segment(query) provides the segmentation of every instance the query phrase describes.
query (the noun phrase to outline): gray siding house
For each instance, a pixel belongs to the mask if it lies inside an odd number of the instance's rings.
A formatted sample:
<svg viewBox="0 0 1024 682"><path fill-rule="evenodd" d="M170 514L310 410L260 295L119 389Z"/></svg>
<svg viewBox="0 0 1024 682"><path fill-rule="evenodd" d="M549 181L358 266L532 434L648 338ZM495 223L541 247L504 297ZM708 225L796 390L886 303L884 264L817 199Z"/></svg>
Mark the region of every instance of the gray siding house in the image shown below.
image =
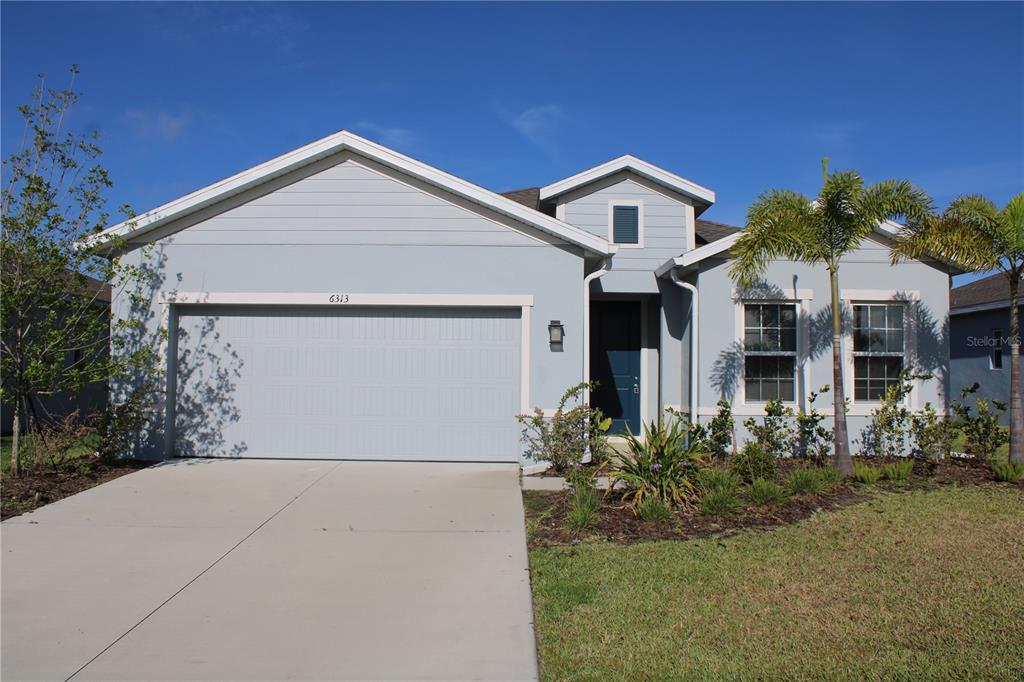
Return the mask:
<svg viewBox="0 0 1024 682"><path fill-rule="evenodd" d="M157 275L148 307L137 310L115 302L114 316L142 316L153 334L166 328L163 420L146 434L140 456L214 456L490 461L521 461L517 415L536 406L553 411L566 387L592 379L600 384L589 399L613 418L616 432L636 431L671 407L705 420L724 396L740 415L762 415L765 401L779 396L795 407L805 406L809 391L831 381L827 325L828 283L824 271L782 261L773 264L757 291L737 291L728 275L729 250L740 231L700 218L715 202L715 192L628 155L545 186L497 194L345 131L337 133L106 230L126 240L123 255ZM902 366L932 369L939 379L917 385L910 401L946 406L948 273L936 263L889 264L890 226L882 225L875 238L843 266L843 297L851 321L846 349L853 433Z"/></svg>
<svg viewBox="0 0 1024 682"><path fill-rule="evenodd" d="M1005 276L999 273L952 289L950 293L950 359L951 393L955 399L963 388L972 386L976 382L980 384L977 397L997 400L1010 403L1010 316L1009 285ZM1024 319L1024 305L1019 308L1020 319ZM1002 415L1003 422L1008 424L1008 413Z"/></svg>

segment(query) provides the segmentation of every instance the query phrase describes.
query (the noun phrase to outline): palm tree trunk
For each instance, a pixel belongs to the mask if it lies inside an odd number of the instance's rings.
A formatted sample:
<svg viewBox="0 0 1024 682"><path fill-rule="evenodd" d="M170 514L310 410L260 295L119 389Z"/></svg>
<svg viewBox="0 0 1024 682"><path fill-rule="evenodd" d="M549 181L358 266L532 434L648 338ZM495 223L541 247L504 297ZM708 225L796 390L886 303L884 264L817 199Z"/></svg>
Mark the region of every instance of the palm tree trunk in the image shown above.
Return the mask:
<svg viewBox="0 0 1024 682"><path fill-rule="evenodd" d="M1022 396L1020 356L1019 298L1020 273L1012 270L1010 280L1010 349L1011 380L1010 391L1010 435L1009 456L1012 461L1024 463L1024 402Z"/></svg>
<svg viewBox="0 0 1024 682"><path fill-rule="evenodd" d="M843 374L843 362L841 345L842 335L842 312L839 295L838 270L829 268L830 280L833 334L832 345L833 360L834 440L835 460L836 468L845 476L852 476L853 470L849 447Z"/></svg>

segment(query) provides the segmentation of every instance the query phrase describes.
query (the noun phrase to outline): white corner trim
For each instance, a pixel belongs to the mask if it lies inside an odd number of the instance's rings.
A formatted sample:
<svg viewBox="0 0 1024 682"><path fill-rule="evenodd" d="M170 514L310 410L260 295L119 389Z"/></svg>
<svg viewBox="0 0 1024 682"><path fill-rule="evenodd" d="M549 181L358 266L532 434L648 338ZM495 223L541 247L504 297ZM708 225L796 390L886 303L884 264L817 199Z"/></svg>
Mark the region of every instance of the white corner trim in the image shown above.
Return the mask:
<svg viewBox="0 0 1024 682"><path fill-rule="evenodd" d="M715 193L711 190L635 157L630 155L625 155L617 158L541 188L540 199L546 200L624 170L628 170L687 196L710 204L715 202Z"/></svg>
<svg viewBox="0 0 1024 682"><path fill-rule="evenodd" d="M403 307L529 307L534 305L534 297L529 295L453 294L407 294L330 292L308 293L246 292L163 292L160 298L161 303L181 304L294 306L315 305L338 307L382 306Z"/></svg>
<svg viewBox="0 0 1024 682"><path fill-rule="evenodd" d="M340 131L222 180L128 220L120 222L80 242L89 245L98 244L113 236L137 237L156 228L319 160L346 150L359 154L466 199L502 213L564 240L602 255L610 254L607 242L599 237L464 180L347 131Z"/></svg>
<svg viewBox="0 0 1024 682"><path fill-rule="evenodd" d="M520 388L520 414L529 414L531 401L530 397L531 381L531 356L530 352L531 340L532 296L530 305L521 305L521 320L520 361L521 365L520 370L521 383Z"/></svg>
<svg viewBox="0 0 1024 682"><path fill-rule="evenodd" d="M645 233L644 222L644 204L643 200L630 199L609 199L607 213L608 219L608 242L615 245L620 249L640 249L644 248L644 237ZM614 238L614 210L615 206L634 207L638 208L638 240L636 244L624 243L616 242Z"/></svg>

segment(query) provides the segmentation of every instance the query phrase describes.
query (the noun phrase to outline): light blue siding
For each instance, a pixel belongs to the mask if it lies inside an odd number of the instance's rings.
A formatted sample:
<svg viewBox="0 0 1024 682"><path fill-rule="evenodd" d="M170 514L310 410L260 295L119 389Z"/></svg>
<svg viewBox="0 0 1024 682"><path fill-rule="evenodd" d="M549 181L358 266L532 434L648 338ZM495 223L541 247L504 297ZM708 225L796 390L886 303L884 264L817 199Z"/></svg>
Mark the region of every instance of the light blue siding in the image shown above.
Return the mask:
<svg viewBox="0 0 1024 682"><path fill-rule="evenodd" d="M977 382L981 385L974 397L998 400L1008 404L1010 399L1010 385L1011 377L1009 335L1009 305L998 309L951 315L950 329L951 397L958 400L961 390ZM988 343L995 329L1001 330L1003 336L1002 351L1002 369L993 369L990 360L992 347ZM1002 421L1008 424L1008 412L1002 414ZM1024 306L1019 313L1024 320Z"/></svg>

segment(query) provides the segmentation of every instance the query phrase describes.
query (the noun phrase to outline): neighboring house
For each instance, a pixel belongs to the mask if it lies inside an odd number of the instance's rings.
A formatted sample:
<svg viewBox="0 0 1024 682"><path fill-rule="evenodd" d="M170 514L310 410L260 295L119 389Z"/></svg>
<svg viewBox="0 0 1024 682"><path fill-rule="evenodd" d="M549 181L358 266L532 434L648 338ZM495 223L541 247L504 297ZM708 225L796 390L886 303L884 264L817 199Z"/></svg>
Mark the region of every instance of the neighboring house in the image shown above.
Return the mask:
<svg viewBox="0 0 1024 682"><path fill-rule="evenodd" d="M107 230L128 240L126 257L143 266L149 257L161 280L149 309L132 311L115 303L114 315L145 315L152 329L168 326L166 424L152 430L143 455L519 461L522 449L514 416L538 406L551 412L567 387L592 378L600 383L591 400L614 418L615 431L639 430L670 407L707 419L722 395L733 402L738 417L763 414L764 402L777 395L796 408L805 405L809 391L831 382L828 281L824 269L784 261L773 263L757 291L737 291L728 275L729 250L739 230L699 217L715 203L714 191L627 155L544 187L498 194L343 131L262 164ZM889 225L843 264L842 295L856 324L845 362L854 436L902 366L918 366L939 373L939 381L919 382L909 401L946 405L948 273L936 263L889 264Z"/></svg>
<svg viewBox="0 0 1024 682"><path fill-rule="evenodd" d="M976 383L981 384L976 396L1010 403L1010 325L1009 282L1004 274L999 273L950 289L950 344L951 392L954 399L958 397L961 390ZM1020 306L1019 313L1024 320L1024 306ZM1008 424L1008 414L1002 414L1003 422Z"/></svg>
<svg viewBox="0 0 1024 682"><path fill-rule="evenodd" d="M107 381L100 381L89 384L73 396L62 393L36 398L31 406L33 416L38 422L53 423L75 412L84 419L103 411L107 404L109 389ZM111 303L111 289L109 285L91 277L86 277L86 288L91 296L94 295L96 305L105 308L104 316L109 318L109 310ZM0 409L0 434L11 435L13 428L13 406L5 402ZM81 360L80 351L69 351L66 355L66 361L69 366ZM105 340L97 338L97 344Z"/></svg>

